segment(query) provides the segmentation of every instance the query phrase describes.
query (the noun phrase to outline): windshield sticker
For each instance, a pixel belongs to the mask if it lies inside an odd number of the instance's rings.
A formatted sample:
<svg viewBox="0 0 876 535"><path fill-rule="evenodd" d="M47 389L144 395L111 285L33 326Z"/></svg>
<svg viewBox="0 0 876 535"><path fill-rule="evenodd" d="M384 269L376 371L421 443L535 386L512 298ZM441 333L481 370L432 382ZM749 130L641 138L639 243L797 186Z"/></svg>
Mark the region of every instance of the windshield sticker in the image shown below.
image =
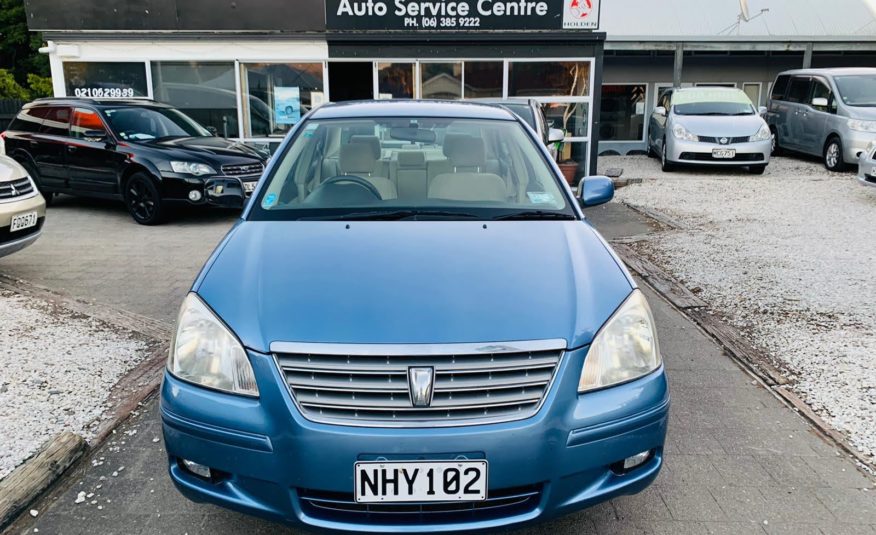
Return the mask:
<svg viewBox="0 0 876 535"><path fill-rule="evenodd" d="M527 192L528 197L533 204L554 204L554 197L552 194L544 192Z"/></svg>
<svg viewBox="0 0 876 535"><path fill-rule="evenodd" d="M263 208L269 208L275 205L277 200L277 195L274 193L270 193L266 195L262 203Z"/></svg>

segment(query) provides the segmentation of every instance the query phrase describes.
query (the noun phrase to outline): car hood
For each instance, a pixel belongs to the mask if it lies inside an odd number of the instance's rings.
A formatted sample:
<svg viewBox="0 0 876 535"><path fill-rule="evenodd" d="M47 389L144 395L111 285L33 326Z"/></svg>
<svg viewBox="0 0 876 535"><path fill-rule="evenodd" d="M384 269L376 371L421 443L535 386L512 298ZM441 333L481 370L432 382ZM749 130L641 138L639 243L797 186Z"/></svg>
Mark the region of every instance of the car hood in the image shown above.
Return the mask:
<svg viewBox="0 0 876 535"><path fill-rule="evenodd" d="M876 120L876 107L860 107L846 106L850 118L862 120Z"/></svg>
<svg viewBox="0 0 876 535"><path fill-rule="evenodd" d="M676 115L673 119L674 124L681 124L691 133L699 136L714 137L742 137L755 135L765 122L759 115L743 116L680 116Z"/></svg>
<svg viewBox="0 0 876 535"><path fill-rule="evenodd" d="M244 157L248 160L254 158L264 162L267 155L253 148L238 142L219 137L207 136L203 137L189 137L164 139L143 143L145 145L166 150L176 149L189 154L199 155L207 158L218 157L223 160L230 158L237 159Z"/></svg>
<svg viewBox="0 0 876 535"><path fill-rule="evenodd" d="M250 349L267 353L273 341L338 343L473 343L565 338L570 348L586 345L632 290L630 279L589 224L582 222L499 222L486 225L481 222L412 221L408 222L350 222L294 222L242 222L234 228L196 281L194 289Z"/></svg>

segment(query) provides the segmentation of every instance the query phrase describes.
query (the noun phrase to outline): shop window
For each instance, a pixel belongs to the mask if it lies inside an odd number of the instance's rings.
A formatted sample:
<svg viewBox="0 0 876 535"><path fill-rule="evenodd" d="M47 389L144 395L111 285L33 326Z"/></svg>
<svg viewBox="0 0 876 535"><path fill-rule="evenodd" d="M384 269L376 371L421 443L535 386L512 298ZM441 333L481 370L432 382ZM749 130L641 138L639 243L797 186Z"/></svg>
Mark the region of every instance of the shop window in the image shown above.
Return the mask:
<svg viewBox="0 0 876 535"><path fill-rule="evenodd" d="M436 99L453 100L462 98L462 63L433 63L429 62L420 64L421 82L421 96L425 99Z"/></svg>
<svg viewBox="0 0 876 535"><path fill-rule="evenodd" d="M603 85L600 115L600 141L642 141L644 137L646 87L643 83L639 85Z"/></svg>
<svg viewBox="0 0 876 535"><path fill-rule="evenodd" d="M464 77L465 81L464 94L464 98L479 98L502 97L503 93L503 63L495 61L464 61Z"/></svg>
<svg viewBox="0 0 876 535"><path fill-rule="evenodd" d="M223 137L238 137L237 104L237 95L235 85L234 64L230 62L152 62L152 79L155 99L169 104L177 108L208 129Z"/></svg>
<svg viewBox="0 0 876 535"><path fill-rule="evenodd" d="M325 102L322 63L295 63L293 64L245 64L241 66L243 84L246 89L244 101L244 127L246 137L259 137L282 136L311 109Z"/></svg>
<svg viewBox="0 0 876 535"><path fill-rule="evenodd" d="M377 68L378 84L378 99L409 99L414 98L414 63L405 62L403 63L379 63Z"/></svg>
<svg viewBox="0 0 876 535"><path fill-rule="evenodd" d="M552 61L550 62L513 62L509 64L509 96L524 97L541 97L560 96L583 97L590 96L590 70L591 66L589 62L564 62Z"/></svg>
<svg viewBox="0 0 876 535"><path fill-rule="evenodd" d="M90 98L123 98L144 97L148 96L145 63L141 62L65 62L63 66L66 94L70 96Z"/></svg>
<svg viewBox="0 0 876 535"><path fill-rule="evenodd" d="M589 104L585 102L544 102L544 108L545 116L548 128L555 128L563 130L566 134L567 138L588 138L589 116Z"/></svg>
<svg viewBox="0 0 876 535"><path fill-rule="evenodd" d="M85 138L85 132L94 133L99 131L106 136L106 129L102 120L99 115L95 111L82 108L75 108L73 112L70 131L72 137L80 139ZM93 137L100 137L98 136L90 136Z"/></svg>

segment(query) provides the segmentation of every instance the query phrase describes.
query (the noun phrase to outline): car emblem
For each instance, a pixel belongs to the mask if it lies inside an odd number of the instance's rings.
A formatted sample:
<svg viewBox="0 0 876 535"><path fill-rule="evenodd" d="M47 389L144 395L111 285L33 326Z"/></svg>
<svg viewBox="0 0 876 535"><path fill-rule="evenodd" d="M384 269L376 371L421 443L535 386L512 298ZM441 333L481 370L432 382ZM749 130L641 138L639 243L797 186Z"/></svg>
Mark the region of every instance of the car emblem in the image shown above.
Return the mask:
<svg viewBox="0 0 876 535"><path fill-rule="evenodd" d="M726 145L729 143L729 139L725 137L721 137L719 141L721 145Z"/></svg>
<svg viewBox="0 0 876 535"><path fill-rule="evenodd" d="M433 367L409 367L408 372L409 392L413 407L429 407L431 403L433 393L434 371Z"/></svg>
<svg viewBox="0 0 876 535"><path fill-rule="evenodd" d="M13 196L14 197L19 195L19 193L14 184L10 184L11 192L11 196Z"/></svg>

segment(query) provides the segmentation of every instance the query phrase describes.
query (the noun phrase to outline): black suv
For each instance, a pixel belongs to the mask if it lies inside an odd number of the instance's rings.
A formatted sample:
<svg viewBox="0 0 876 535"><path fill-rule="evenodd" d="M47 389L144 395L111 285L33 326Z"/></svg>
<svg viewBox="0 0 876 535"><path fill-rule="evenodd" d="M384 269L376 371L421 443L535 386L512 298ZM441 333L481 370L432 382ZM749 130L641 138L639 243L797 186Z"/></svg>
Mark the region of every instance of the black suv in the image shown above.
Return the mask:
<svg viewBox="0 0 876 535"><path fill-rule="evenodd" d="M173 107L147 100L100 100L73 98L48 98L26 104L4 133L6 153L24 165L49 203L55 193L123 200L136 222L147 225L157 224L165 217L168 203L213 204L227 206L239 205L253 190L270 155L237 142L214 136L195 121Z"/></svg>

